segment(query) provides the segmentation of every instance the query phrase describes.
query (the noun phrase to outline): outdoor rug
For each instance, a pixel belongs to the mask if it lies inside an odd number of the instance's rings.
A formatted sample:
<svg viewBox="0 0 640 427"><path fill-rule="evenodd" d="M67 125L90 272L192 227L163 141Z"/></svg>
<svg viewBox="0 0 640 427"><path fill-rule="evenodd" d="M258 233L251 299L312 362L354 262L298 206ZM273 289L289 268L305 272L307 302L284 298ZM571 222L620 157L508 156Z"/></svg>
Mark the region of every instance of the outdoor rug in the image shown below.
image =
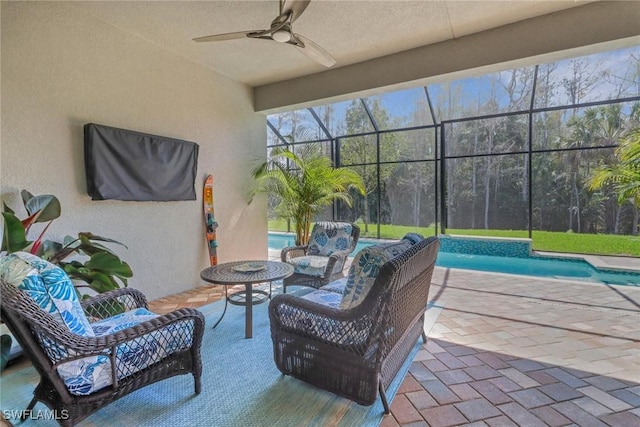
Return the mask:
<svg viewBox="0 0 640 427"><path fill-rule="evenodd" d="M195 396L192 375L179 376L150 385L114 402L81 422L80 426L109 426L120 427L143 426L264 426L274 427L303 426L378 426L383 417L383 408L379 398L371 407L363 406L280 373L274 363L268 316L268 303L254 306L253 339L244 339L244 307L229 306L226 315L216 329L211 328L222 312L224 302L220 301L200 308L206 318L206 327L202 345L203 377L201 394ZM39 376L30 364L23 362L7 368L0 377L0 410L4 412L25 409L30 401ZM41 402L34 407L35 415L40 415L40 419L29 419L23 423L13 419L15 426L56 426L56 421L46 419L47 408ZM394 396L420 345L419 341L389 389L388 398Z"/></svg>

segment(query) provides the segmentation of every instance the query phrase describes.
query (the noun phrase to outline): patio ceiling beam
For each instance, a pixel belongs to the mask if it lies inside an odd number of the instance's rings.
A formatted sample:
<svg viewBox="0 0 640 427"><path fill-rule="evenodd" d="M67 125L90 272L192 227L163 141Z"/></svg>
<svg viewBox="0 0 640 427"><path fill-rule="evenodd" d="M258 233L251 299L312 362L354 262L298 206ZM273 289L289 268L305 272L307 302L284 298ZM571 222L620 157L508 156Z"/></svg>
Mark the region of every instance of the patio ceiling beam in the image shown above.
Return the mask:
<svg viewBox="0 0 640 427"><path fill-rule="evenodd" d="M450 40L401 52L359 63L343 66L307 76L266 85L254 87L254 108L256 112L272 113L317 105L371 95L385 91L430 84L461 77L482 74L516 66L530 66L563 58L636 45L640 42L640 8L635 1L603 2L599 1Z"/></svg>

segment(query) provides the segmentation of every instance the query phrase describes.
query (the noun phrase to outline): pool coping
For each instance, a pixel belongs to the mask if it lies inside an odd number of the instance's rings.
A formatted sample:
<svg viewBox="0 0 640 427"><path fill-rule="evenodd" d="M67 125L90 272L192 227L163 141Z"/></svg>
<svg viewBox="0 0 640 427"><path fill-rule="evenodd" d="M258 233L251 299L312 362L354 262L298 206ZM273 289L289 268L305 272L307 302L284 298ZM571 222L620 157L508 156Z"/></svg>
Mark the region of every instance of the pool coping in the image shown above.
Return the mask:
<svg viewBox="0 0 640 427"><path fill-rule="evenodd" d="M529 252L531 256L546 258L582 260L597 270L606 270L619 272L640 273L640 258L637 258L638 262L637 266L624 265L615 263L616 258L633 259L637 259L634 257L612 256L558 252L538 251L532 249L532 239L516 237L472 236L453 234L440 234L439 236L456 240L471 240L488 241L511 242L521 242L529 245ZM368 237L364 237L361 241L368 241L384 243L394 241L394 239L377 239ZM291 235L291 233L276 231L268 231L271 233L285 235ZM348 256L351 258L356 254L353 253ZM538 276L529 276L533 278Z"/></svg>
<svg viewBox="0 0 640 427"><path fill-rule="evenodd" d="M566 278L559 278L544 276L538 276L523 274L511 273L495 272L479 270L467 269L456 267L449 267L435 266L436 269L449 270L457 270L472 273L476 273L484 275L492 275L503 276L513 278L526 278L531 280L535 280L547 282L570 283L583 285L596 286L616 286L626 288L630 287L637 288L637 286L624 284L613 284L584 280L573 280Z"/></svg>
<svg viewBox="0 0 640 427"><path fill-rule="evenodd" d="M578 259L583 260L598 270L606 270L626 272L640 273L640 259L638 259L638 266L631 266L612 263L603 260L603 256L583 254L562 253L539 251L532 251L535 255L552 258L561 258ZM633 257L629 257L630 259L634 259Z"/></svg>

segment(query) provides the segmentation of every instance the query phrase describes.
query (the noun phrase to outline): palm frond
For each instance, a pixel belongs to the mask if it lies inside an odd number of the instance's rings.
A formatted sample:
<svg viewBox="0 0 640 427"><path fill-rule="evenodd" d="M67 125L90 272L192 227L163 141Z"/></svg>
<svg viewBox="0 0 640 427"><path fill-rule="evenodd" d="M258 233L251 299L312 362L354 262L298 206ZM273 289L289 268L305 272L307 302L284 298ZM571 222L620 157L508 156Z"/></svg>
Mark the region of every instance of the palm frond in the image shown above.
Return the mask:
<svg viewBox="0 0 640 427"><path fill-rule="evenodd" d="M295 152L287 148L272 149L269 160L259 165L251 172L256 182L256 188L250 192L251 199L258 194L267 194L273 197L278 201L277 214L283 218L293 220L299 240L305 241L304 234L308 234L309 225L317 213L336 200L342 200L350 206L352 202L349 190L354 188L364 195L365 186L361 176L355 171L344 168L334 168L330 158L322 155L312 146L297 147Z"/></svg>

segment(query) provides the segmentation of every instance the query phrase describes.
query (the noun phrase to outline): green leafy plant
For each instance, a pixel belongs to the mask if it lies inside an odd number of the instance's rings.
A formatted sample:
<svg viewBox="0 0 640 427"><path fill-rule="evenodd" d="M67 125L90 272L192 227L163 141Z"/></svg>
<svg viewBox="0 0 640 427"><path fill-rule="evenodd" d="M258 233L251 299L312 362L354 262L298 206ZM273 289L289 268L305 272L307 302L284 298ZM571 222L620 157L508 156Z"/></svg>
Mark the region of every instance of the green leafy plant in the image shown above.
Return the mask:
<svg viewBox="0 0 640 427"><path fill-rule="evenodd" d="M628 132L621 140L615 151L617 162L611 166L603 166L597 169L591 178L590 187L591 190L598 190L609 185L616 192L619 206L629 200L633 207L633 221L632 234L637 236L640 231L638 226L640 213L640 128L636 127Z"/></svg>
<svg viewBox="0 0 640 427"><path fill-rule="evenodd" d="M290 219L294 222L296 234L296 245L304 245L308 243L311 223L315 220L315 215L324 207L329 205L335 200L341 200L351 207L352 199L348 189L354 188L364 195L365 188L362 178L358 173L350 169L333 167L330 159L314 151L313 147L308 147L295 153L285 148L272 149L269 161L261 164L251 172L257 183L257 187L250 196L257 194L268 194L278 199L277 212L281 218Z"/></svg>
<svg viewBox="0 0 640 427"><path fill-rule="evenodd" d="M76 237L66 236L62 242L44 240L44 236L52 221L59 217L61 213L60 201L54 195L41 195L35 196L23 189L21 196L28 217L21 220L16 216L15 212L4 203L4 209L2 213L4 225L1 250L10 253L20 251L27 251L61 267L75 282L76 288L88 287L94 291L100 293L127 286L127 281L133 274L130 266L109 248L101 243L111 243L126 247L125 245L115 240L95 235L89 232L79 232ZM32 226L37 223L47 223L34 240L28 240ZM76 259L67 260L71 255L89 257L83 261Z"/></svg>
<svg viewBox="0 0 640 427"><path fill-rule="evenodd" d="M603 167L599 168L592 177L590 187L593 191L599 189L608 184L613 186L618 196L618 202L621 204L628 200L632 201L637 207L640 207L640 128L635 128L626 135L621 141L615 152L618 161L614 166Z"/></svg>

